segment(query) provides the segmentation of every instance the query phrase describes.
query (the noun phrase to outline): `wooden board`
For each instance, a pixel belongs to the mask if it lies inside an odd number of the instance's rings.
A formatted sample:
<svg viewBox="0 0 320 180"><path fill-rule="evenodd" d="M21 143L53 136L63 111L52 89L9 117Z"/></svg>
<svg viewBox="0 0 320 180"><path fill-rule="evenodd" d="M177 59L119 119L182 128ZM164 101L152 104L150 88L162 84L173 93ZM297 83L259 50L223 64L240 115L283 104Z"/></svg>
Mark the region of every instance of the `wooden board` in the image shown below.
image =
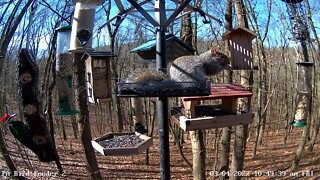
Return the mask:
<svg viewBox="0 0 320 180"><path fill-rule="evenodd" d="M185 101L190 101L209 100L217 99L232 98L239 98L250 97L254 94L251 92L246 88L241 85L237 84L214 84L212 85L211 86L211 94L208 96L203 96L187 97L183 97L182 100Z"/></svg>
<svg viewBox="0 0 320 180"><path fill-rule="evenodd" d="M128 133L113 133L107 134L101 137L95 139L91 141L93 148L95 149L103 155L106 156L122 156L138 154L143 152L147 150L153 143L152 138L147 136L146 135L135 132L130 132ZM145 140L137 145L138 146L132 147L125 147L109 148L105 148L99 144L99 141L101 141L109 137L111 137L114 135L119 135L117 136L124 135L130 135L135 134L138 138Z"/></svg>
<svg viewBox="0 0 320 180"><path fill-rule="evenodd" d="M254 114L251 112L247 112L247 113L235 115L227 115L223 116L209 117L193 118L189 119L184 116L180 116L179 120L173 116L171 118L174 122L180 126L184 131L189 131L203 129L207 129L218 128L234 126L248 124L252 123L253 121Z"/></svg>

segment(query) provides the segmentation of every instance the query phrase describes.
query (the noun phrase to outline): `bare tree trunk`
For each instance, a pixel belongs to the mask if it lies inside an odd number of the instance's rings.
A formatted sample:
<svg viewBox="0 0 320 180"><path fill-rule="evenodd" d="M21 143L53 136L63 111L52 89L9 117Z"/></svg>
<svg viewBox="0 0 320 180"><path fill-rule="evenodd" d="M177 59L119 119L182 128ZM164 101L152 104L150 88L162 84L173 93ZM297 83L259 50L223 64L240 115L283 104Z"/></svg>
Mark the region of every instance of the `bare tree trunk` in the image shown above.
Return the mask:
<svg viewBox="0 0 320 180"><path fill-rule="evenodd" d="M230 179L239 179L242 177L238 176L233 176L238 172L242 172L246 148L246 142L248 135L248 125L240 125L235 127L234 155L232 159L231 168L231 175ZM237 17L238 23L237 21L238 26L240 26L248 28L248 24L246 15L247 15L245 10L244 5L242 0L237 0L235 3L235 9ZM245 71L241 71L241 78L240 80L242 85L246 87L252 87L253 81L253 72L252 70L249 72ZM248 98L248 100L244 99L239 99L238 102L239 111L250 111L251 102L251 98Z"/></svg>
<svg viewBox="0 0 320 180"><path fill-rule="evenodd" d="M107 24L107 27L109 35L111 49L112 53L116 54L115 53L115 40L118 30L119 27L124 19L123 17L118 24L118 21L113 30L111 24ZM115 100L116 105L117 119L118 119L117 126L119 132L123 131L123 121L124 117L123 110L121 105L121 101L120 97L116 96L116 102ZM112 69L112 73L114 77L115 83L114 89L116 93L116 90L117 84L116 84L119 80L119 74L117 69L118 63L118 61L114 60L114 57L113 57L111 65ZM111 1L108 1L106 12L107 20L109 20L111 9Z"/></svg>
<svg viewBox="0 0 320 180"><path fill-rule="evenodd" d="M310 28L313 33L317 46L317 59L314 60L314 67L319 67L320 57L320 49L319 51L320 46L320 42L315 26L313 21L311 17L312 17L312 14L310 4L308 0L307 0L308 10L308 19ZM314 146L319 132L320 124L319 115L320 117L320 112L318 109L317 113L317 117L315 118L314 119L314 123L313 132L308 149L310 151L312 151ZM315 95L314 99L318 99L319 96L320 98L320 89L319 76L320 74L316 71L314 71L314 82L316 97ZM316 48L314 48L315 50L316 52Z"/></svg>
<svg viewBox="0 0 320 180"><path fill-rule="evenodd" d="M221 142L220 147L221 145L221 153L219 167L219 172L226 172L221 174L224 175L224 174L226 175L221 178L223 179L227 179L228 177L229 166L230 152L230 148L231 132L232 128L230 127L224 127L222 131ZM232 13L233 5L232 7L233 1L234 0L227 0L226 3L225 25L226 32L227 31L231 31L232 29ZM232 83L233 80L232 75L233 77L233 72L228 70L225 78L225 82L228 83Z"/></svg>
<svg viewBox="0 0 320 180"><path fill-rule="evenodd" d="M205 150L204 135L204 131L200 130L194 130L196 131L191 131L189 132L191 140L192 145L193 163L193 178L196 180L202 180L206 179L205 170L205 156L206 154ZM182 24L181 39L187 44L191 46L192 46L193 36L192 27L191 14L189 14L183 18ZM188 107L190 111L188 112L194 111L193 106L194 108L193 104L192 106ZM194 114L187 114L190 118L194 116Z"/></svg>
<svg viewBox="0 0 320 180"><path fill-rule="evenodd" d="M87 96L86 83L85 74L86 76L85 67L85 61L81 60L82 54L74 54L74 58L76 74L76 99L80 112L78 118L78 122L80 130L80 134L81 142L85 155L86 166L88 174L89 175L91 179L98 179L96 180L102 179L98 166L94 150L91 144L91 138L92 140L91 131L89 118L89 114L87 102Z"/></svg>
<svg viewBox="0 0 320 180"><path fill-rule="evenodd" d="M193 179L196 180L204 180L206 179L205 170L205 146L203 138L203 131L201 130L198 130L194 131L190 131L190 136L192 145L193 163Z"/></svg>
<svg viewBox="0 0 320 180"><path fill-rule="evenodd" d="M70 116L71 118L71 123L73 131L74 137L76 139L78 139L78 136L79 132L76 120L76 116L74 115Z"/></svg>

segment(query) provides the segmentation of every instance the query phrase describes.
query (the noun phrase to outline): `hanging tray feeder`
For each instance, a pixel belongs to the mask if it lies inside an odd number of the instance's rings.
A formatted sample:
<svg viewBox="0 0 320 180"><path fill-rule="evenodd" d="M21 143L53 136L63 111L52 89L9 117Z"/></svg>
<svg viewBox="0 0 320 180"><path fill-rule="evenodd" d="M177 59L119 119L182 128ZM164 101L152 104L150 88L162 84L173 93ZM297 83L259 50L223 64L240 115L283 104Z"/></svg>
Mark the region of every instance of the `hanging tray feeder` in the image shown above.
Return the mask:
<svg viewBox="0 0 320 180"><path fill-rule="evenodd" d="M93 148L95 149L103 155L106 156L120 156L133 155L141 153L147 150L153 143L152 138L147 136L146 135L135 132L130 132L128 133L113 133L107 134L101 137L91 141L92 143Z"/></svg>

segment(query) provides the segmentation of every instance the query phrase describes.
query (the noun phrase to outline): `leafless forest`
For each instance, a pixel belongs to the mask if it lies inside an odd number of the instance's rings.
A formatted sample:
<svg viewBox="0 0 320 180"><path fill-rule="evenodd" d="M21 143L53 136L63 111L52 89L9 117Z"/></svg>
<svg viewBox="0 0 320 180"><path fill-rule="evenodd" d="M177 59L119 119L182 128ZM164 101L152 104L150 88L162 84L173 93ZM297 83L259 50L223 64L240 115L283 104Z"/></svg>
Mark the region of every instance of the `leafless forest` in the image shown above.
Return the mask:
<svg viewBox="0 0 320 180"><path fill-rule="evenodd" d="M170 171L172 179L307 179L320 177L320 147L318 134L320 125L319 74L317 70L320 60L320 41L319 37L320 25L320 0L305 0L296 7L279 0L193 0L188 4L204 11L209 22L205 24L198 10L188 13L188 7L181 12L186 14L177 19L167 28L167 32L173 34L195 49L195 54L200 54L210 49L213 43L220 52L231 56L227 42L222 39L223 35L239 27L247 28L256 35L252 43L254 68L247 70L226 70L210 78L212 84L227 83L240 84L253 93L253 97L240 99L234 106L238 112L247 111L254 113L253 122L246 125L190 131L184 131L169 118ZM39 68L38 97L40 103L38 111L45 120L59 158L51 162L40 162L35 154L13 137L6 122L0 124L1 178L30 179L160 179L160 163L156 97L141 97L141 118L145 119L146 135L153 138L153 145L143 153L129 156L104 156L92 148L91 141L108 133L127 132L135 131L134 126L136 115L132 113L135 99L117 97L117 83L124 79L137 68L156 67L154 62L143 60L136 53L130 52L134 48L155 38L156 29L138 12L123 14L117 18L112 19L121 9L120 3L126 10L132 6L129 1L107 0L96 8L94 27L92 35L92 46L96 52L112 52L116 57L110 57L110 81L105 82L111 89L111 96L108 101L99 103L90 103L84 86L87 82L84 78L85 64L81 56L75 54L72 69L75 79L74 84L76 109L80 111L78 115L64 116L58 115L59 107L56 73L57 28L62 25L71 25L73 20L75 5L71 0L1 0L0 8L0 116L16 113L15 121L25 121L26 109L23 105L18 84L19 51L25 47L36 57L34 61ZM313 62L308 71L310 76L306 85L309 93L304 111L306 125L302 127L292 126L292 121L296 119L303 96L299 95L297 62ZM307 27L307 36L301 41L294 41L293 23L289 16L293 12L299 12ZM166 9L177 9L185 1L179 0L166 0ZM168 102L169 108L181 106L179 97L169 97ZM154 9L154 0L137 0L138 3L145 2L142 7L146 9ZM203 100L200 104L210 104L220 102L213 100ZM168 18L172 11L167 11ZM153 17L155 12L148 12Z"/></svg>

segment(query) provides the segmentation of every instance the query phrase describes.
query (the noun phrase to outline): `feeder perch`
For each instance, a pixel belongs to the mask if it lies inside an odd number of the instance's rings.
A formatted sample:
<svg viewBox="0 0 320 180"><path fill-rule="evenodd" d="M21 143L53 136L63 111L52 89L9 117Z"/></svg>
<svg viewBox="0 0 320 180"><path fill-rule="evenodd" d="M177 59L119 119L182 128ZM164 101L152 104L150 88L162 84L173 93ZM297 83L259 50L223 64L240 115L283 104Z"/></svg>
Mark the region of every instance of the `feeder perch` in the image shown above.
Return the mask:
<svg viewBox="0 0 320 180"><path fill-rule="evenodd" d="M129 83L121 82L117 83L118 88L118 96L125 97L168 97L201 96L205 96L210 95L210 85L211 85L210 81L206 81L202 83L198 82L179 82L159 81L153 81L155 82L141 83Z"/></svg>
<svg viewBox="0 0 320 180"><path fill-rule="evenodd" d="M235 70L249 70L254 69L253 57L252 40L254 40L255 39L257 35L248 29L243 27L238 27L233 30L224 34L221 38L225 41L228 41L228 47L230 51L231 55L231 61L232 69Z"/></svg>
<svg viewBox="0 0 320 180"><path fill-rule="evenodd" d="M103 155L106 156L120 156L133 155L141 153L146 151L153 143L152 138L142 134L135 132L131 132L129 133L113 133L105 135L92 141L92 145L94 149L95 149Z"/></svg>
<svg viewBox="0 0 320 180"><path fill-rule="evenodd" d="M71 26L62 26L56 29L57 33L57 37L56 64L56 82L58 91L59 107L58 115L73 115L79 113L75 108L74 98L73 75L73 69L72 71L73 63L73 58L72 54L68 52L69 46L70 44Z"/></svg>
<svg viewBox="0 0 320 180"><path fill-rule="evenodd" d="M109 52L89 52L86 57L82 60L85 60L86 64L86 77L87 85L88 101L91 103L102 103L109 102L111 99L112 94L111 93L111 73L110 68L111 58L116 56Z"/></svg>
<svg viewBox="0 0 320 180"><path fill-rule="evenodd" d="M72 2L76 3L75 8L74 17L72 25L71 39L70 43L70 47L69 51L72 52L77 53L81 53L93 51L92 44L92 37L94 24L95 16L96 6L100 5L104 3L104 0L75 0Z"/></svg>
<svg viewBox="0 0 320 180"><path fill-rule="evenodd" d="M166 52L167 62L171 62L175 60L176 58L187 55L193 55L195 51L194 49L172 34L167 34L166 37ZM149 60L155 60L156 58L156 40L154 39L131 50L131 52L134 52L138 54L144 61Z"/></svg>
<svg viewBox="0 0 320 180"><path fill-rule="evenodd" d="M207 129L227 127L239 125L243 125L252 123L254 115L252 112L245 112L237 113L236 107L238 98L243 98L250 97L254 94L248 90L241 85L233 84L216 84L211 86L211 95L207 96L191 97L183 97L182 99L184 111L184 116L179 113L175 115L171 114L171 120L182 128L183 130L188 131L203 129ZM204 105L198 106L195 104L202 100L221 100L222 104L212 105Z"/></svg>

